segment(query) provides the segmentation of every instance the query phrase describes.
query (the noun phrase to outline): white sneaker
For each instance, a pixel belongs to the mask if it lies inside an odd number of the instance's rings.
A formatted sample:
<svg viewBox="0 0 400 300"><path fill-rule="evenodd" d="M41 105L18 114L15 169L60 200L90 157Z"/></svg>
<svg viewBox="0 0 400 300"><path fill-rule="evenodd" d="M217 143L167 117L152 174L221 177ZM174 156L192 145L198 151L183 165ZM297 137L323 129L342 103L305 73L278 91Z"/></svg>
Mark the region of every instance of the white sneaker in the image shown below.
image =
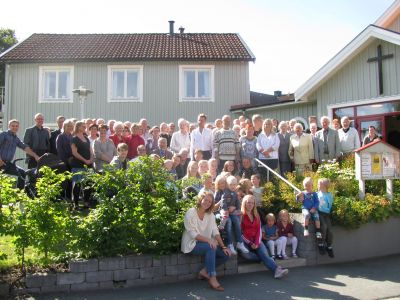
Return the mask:
<svg viewBox="0 0 400 300"><path fill-rule="evenodd" d="M237 250L239 250L243 253L249 253L249 250L244 246L243 242L238 242L237 245Z"/></svg>
<svg viewBox="0 0 400 300"><path fill-rule="evenodd" d="M309 232L308 229L304 229L304 234L305 238L307 236L309 236Z"/></svg>
<svg viewBox="0 0 400 300"><path fill-rule="evenodd" d="M227 245L227 246L231 252L233 256L234 255L237 255L237 251L234 249L233 244L231 244Z"/></svg>
<svg viewBox="0 0 400 300"><path fill-rule="evenodd" d="M320 232L316 232L316 238L318 239L322 239L322 234Z"/></svg>
<svg viewBox="0 0 400 300"><path fill-rule="evenodd" d="M285 276L289 273L289 270L287 269L282 269L280 266L276 268L274 278L277 279L281 278Z"/></svg>

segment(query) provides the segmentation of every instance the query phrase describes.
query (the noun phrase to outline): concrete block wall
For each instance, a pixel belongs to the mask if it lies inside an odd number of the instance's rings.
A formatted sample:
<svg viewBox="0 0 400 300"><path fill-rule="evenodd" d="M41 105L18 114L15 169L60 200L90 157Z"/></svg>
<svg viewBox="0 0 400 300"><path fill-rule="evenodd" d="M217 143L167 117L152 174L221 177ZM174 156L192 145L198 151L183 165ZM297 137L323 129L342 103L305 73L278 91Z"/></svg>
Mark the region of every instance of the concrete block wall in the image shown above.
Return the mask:
<svg viewBox="0 0 400 300"><path fill-rule="evenodd" d="M28 274L25 279L25 284L26 288L12 291L15 294L31 293L64 292L99 289L108 289L130 287L181 281L193 279L197 276L198 271L204 266L203 257L184 254L173 254L163 256L137 255L120 257L93 259L76 261L71 261L69 267L69 272L51 273L42 273ZM230 260L216 269L219 276L225 275L238 274L237 256L233 256Z"/></svg>

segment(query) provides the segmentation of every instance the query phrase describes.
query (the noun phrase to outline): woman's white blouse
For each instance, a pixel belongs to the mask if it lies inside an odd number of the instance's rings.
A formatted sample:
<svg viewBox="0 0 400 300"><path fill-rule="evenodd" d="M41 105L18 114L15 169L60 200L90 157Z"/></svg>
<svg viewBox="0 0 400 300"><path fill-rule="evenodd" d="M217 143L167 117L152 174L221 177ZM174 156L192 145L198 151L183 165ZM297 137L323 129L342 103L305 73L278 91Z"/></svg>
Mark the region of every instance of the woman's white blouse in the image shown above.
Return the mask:
<svg viewBox="0 0 400 300"><path fill-rule="evenodd" d="M258 137L256 146L258 151L260 152L259 155L259 159L278 159L278 149L280 144L280 140L279 139L278 134L272 133L267 136L263 131ZM261 150L266 150L270 148L271 147L272 147L274 151L270 152L270 157L266 158L262 153Z"/></svg>
<svg viewBox="0 0 400 300"><path fill-rule="evenodd" d="M184 253L190 253L194 248L196 244L196 236L201 235L208 238L213 238L217 235L219 235L219 231L216 223L215 216L212 212L210 213L205 213L203 220L200 219L197 213L197 208L190 208L185 215L184 223L185 229L182 237L181 244L181 251Z"/></svg>

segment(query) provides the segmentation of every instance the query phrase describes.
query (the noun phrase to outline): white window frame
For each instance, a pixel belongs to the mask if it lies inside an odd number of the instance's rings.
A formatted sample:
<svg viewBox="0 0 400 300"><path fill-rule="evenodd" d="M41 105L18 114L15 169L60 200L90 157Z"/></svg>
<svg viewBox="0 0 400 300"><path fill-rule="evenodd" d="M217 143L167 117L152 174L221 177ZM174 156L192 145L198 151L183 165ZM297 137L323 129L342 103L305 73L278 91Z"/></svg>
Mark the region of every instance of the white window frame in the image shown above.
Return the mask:
<svg viewBox="0 0 400 300"><path fill-rule="evenodd" d="M215 65L179 65L179 102L215 102L214 79L214 73ZM184 71L196 71L195 92L198 93L198 71L203 71L205 70L210 71L210 97L185 97L185 88L184 75Z"/></svg>
<svg viewBox="0 0 400 300"><path fill-rule="evenodd" d="M68 65L60 65L56 66L39 66L39 96L38 94L39 99L38 103L73 103L73 93L72 93L74 81L74 66ZM68 98L63 98L45 99L44 96L44 73L48 71L57 72L56 81L56 92L58 89L58 77L59 79L58 73L61 71L70 71L70 83L67 88L68 94Z"/></svg>
<svg viewBox="0 0 400 300"><path fill-rule="evenodd" d="M107 101L112 103L117 102L130 102L128 103L137 102L143 102L143 65L108 65L108 84L107 97ZM124 81L125 81L124 86L124 93L126 96L127 84L127 79L126 72L130 70L134 70L139 71L138 86L138 97L132 98L120 98L116 99L112 97L112 72L115 71L123 71L125 72Z"/></svg>

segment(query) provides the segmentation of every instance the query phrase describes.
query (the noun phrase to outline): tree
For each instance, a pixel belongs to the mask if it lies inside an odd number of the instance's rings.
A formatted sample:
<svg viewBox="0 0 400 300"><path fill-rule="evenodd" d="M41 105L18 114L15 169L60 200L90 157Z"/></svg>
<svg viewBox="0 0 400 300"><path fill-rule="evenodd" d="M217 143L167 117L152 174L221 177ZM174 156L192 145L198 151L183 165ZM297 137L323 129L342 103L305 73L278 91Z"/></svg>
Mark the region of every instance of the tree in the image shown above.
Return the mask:
<svg viewBox="0 0 400 300"><path fill-rule="evenodd" d="M18 42L17 38L15 36L15 31L11 29L0 28L0 54L2 53L14 45ZM5 66L4 64L0 64L0 86L4 86L5 82Z"/></svg>

